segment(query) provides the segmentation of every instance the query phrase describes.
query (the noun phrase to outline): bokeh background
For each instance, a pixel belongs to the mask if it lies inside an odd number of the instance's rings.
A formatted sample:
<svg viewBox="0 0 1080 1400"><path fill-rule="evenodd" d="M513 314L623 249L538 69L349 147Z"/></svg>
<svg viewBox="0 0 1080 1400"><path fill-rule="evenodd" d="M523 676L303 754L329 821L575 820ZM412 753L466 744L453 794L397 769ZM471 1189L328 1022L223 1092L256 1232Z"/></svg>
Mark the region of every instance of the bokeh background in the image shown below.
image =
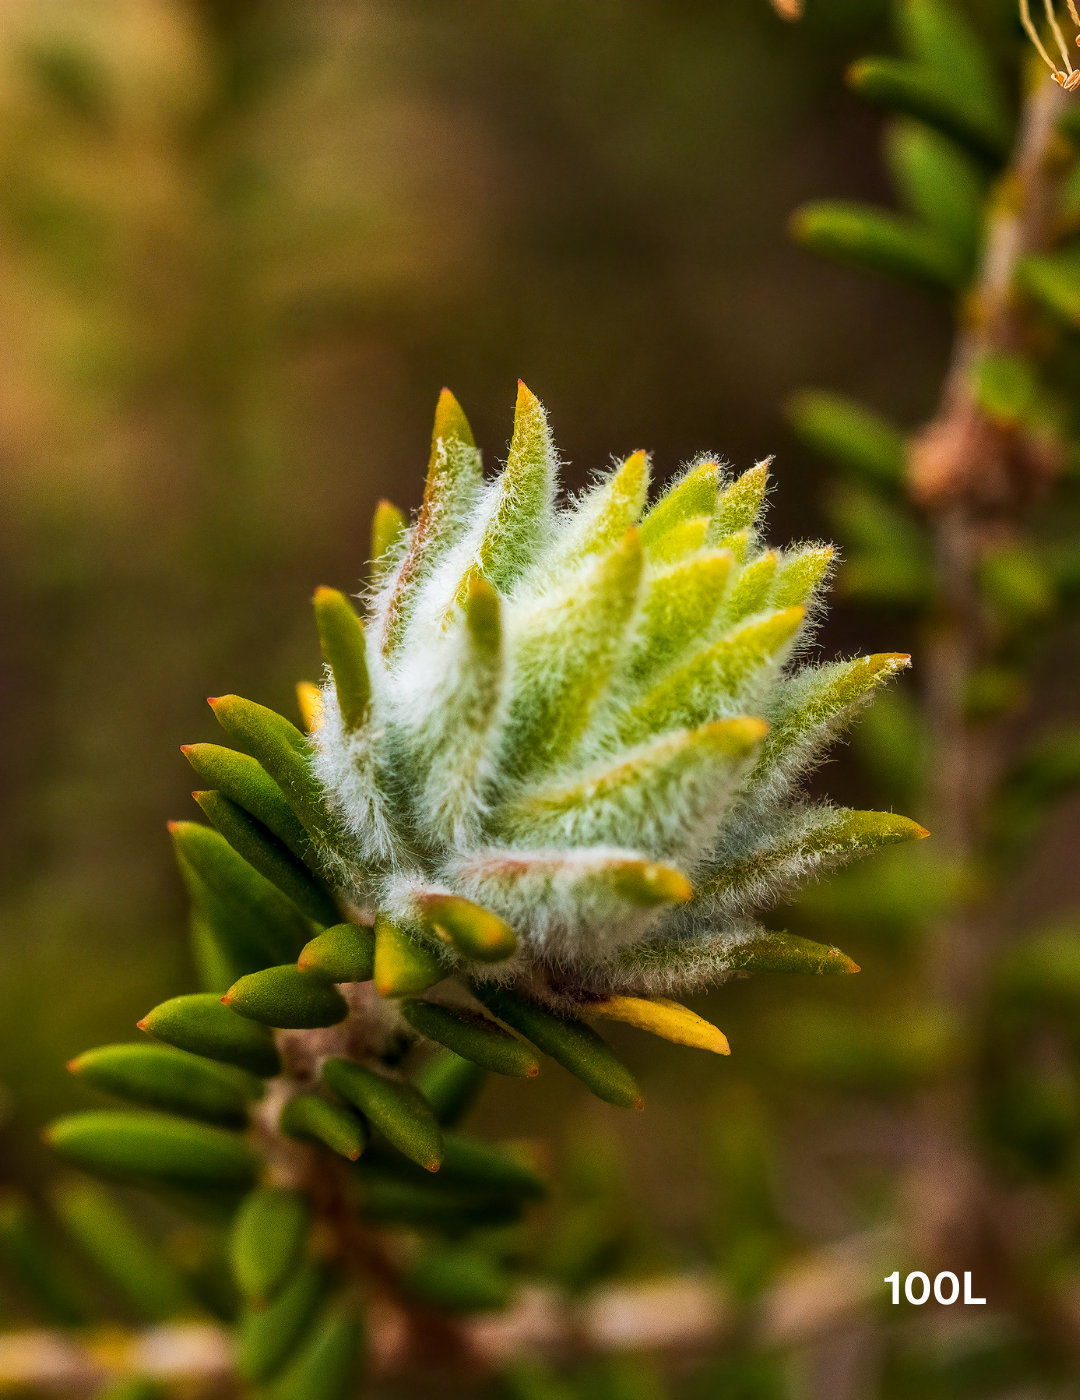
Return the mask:
<svg viewBox="0 0 1080 1400"><path fill-rule="evenodd" d="M841 389L914 426L932 413L952 334L947 307L815 259L788 241L785 220L803 199L824 194L893 202L880 157L881 120L843 88L847 62L892 44L884 0L811 0L804 24L786 27L761 0L8 0L0 9L0 587L1 593L0 1066L5 1116L2 1176L31 1183L47 1161L36 1134L52 1114L88 1103L63 1063L89 1045L135 1037L134 1020L164 997L195 988L183 899L164 825L192 813L191 776L177 746L217 736L204 696L235 691L294 714L293 683L320 674L308 599L317 584L360 588L375 501L418 504L436 395L446 382L464 404L490 464L505 454L518 375L548 406L571 488L616 454L647 446L660 479L705 448L741 467L776 452L773 539L828 537L829 472L785 427L784 401L805 384ZM736 982L696 1004L729 1032L735 1053L724 1063L627 1033L613 1036L645 1086L650 1112L626 1122L553 1069L538 1086L491 1088L477 1115L505 1132L546 1132L557 1154L586 1139L619 1143L630 1191L668 1261L700 1262L723 1235L723 1122L783 1118L760 1170L776 1180L782 1220L765 1241L838 1239L871 1218L885 1188L874 1163L835 1165L855 1121L887 1137L900 1121L859 1084L839 1102L788 1081L778 1026L858 1004L890 930L856 927L843 945L867 970L857 979ZM842 597L821 634L821 652L915 650L918 642L900 609L846 605ZM848 753L815 780L844 801L879 807L900 799ZM1072 892L1051 861L1037 877L1042 913L1068 905ZM974 0L965 8L1004 44L1006 0ZM898 741L894 773L915 761Z"/></svg>

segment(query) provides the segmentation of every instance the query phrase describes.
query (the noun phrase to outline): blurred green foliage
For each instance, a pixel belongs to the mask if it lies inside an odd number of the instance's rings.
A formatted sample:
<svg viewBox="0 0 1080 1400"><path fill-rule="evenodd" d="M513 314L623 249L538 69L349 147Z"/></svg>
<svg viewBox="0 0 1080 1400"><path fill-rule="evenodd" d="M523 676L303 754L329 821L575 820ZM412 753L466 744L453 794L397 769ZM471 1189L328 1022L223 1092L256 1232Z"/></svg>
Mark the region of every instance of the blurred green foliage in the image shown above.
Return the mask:
<svg viewBox="0 0 1080 1400"><path fill-rule="evenodd" d="M40 1198L37 1129L54 1112L88 1102L62 1063L91 1043L128 1039L145 1008L196 983L163 821L191 815L180 740L208 736L201 694L232 688L288 709L294 677L318 673L305 600L317 582L354 589L368 556L367 521L380 494L414 506L429 400L444 379L469 401L481 441L501 442L506 384L520 373L554 409L578 484L611 452L649 445L664 473L687 448L721 448L740 464L781 447L774 533L836 536L845 556L825 651L903 647L918 656L933 620L932 541L901 490L904 430L931 415L950 337L949 307L789 248L783 225L799 200L829 196L796 218L795 231L824 252L949 293L970 277L981 209L1011 118L1006 97L957 104L926 57L935 35L906 28L906 55L856 69L854 87L903 114L878 156L880 120L838 84L850 59L897 48L884 0L813 1L803 28L784 28L759 0L602 0L586 6L534 0L388 0L359 4L15 0L0 14L0 444L7 478L0 578L8 638L0 695L10 741L2 753L0 1058L5 1126L0 1240L7 1263L0 1317L73 1323L102 1310L138 1320L122 1279L104 1282ZM537 1224L489 1224L468 1244L434 1245L415 1265L419 1294L463 1310L497 1305L507 1263L582 1295L602 1281L714 1266L746 1319L789 1265L823 1242L882 1224L896 1198L896 1158L915 1105L935 1085L976 1082L979 1116L967 1129L998 1173L1042 1208L1019 1291L1062 1299L1075 1284L1080 960L1068 800L1079 778L1075 717L1076 489L1070 476L1053 508L1035 513L1029 540L987 554L978 580L998 645L966 689L970 722L1013 726L978 861L960 861L924 842L813 888L787 916L790 929L851 950L864 974L814 986L768 978L730 983L703 1007L731 1036L730 1063L614 1033L648 1091L650 1113L627 1127L553 1071L522 1106L510 1085L487 1090L470 1123L510 1136L549 1127L560 1161L560 1197ZM882 1398L1071 1394L1061 1339L1001 1305L973 1326L912 1309L880 1335ZM978 366L979 403L996 423L1070 432L1078 368L1076 251L1068 244L1023 266L1020 281L1044 318L1032 353ZM918 696L917 678L870 709L830 789L920 815L933 754ZM812 1345L777 1354L745 1324L703 1368L674 1368L679 1395L749 1400L830 1393ZM236 1317L217 1230L123 1192L134 1226L172 1261L173 1312ZM921 977L936 929L973 907L1002 951L985 994L960 1017L938 1008ZM669 1382L637 1356L566 1367L523 1361L504 1377L507 1397L653 1400ZM1002 92L1016 87L1018 34L1006 0L959 5L983 36ZM317 1270L290 1303L303 1324L319 1305ZM390 1220L422 1207L390 1192L379 1198Z"/></svg>

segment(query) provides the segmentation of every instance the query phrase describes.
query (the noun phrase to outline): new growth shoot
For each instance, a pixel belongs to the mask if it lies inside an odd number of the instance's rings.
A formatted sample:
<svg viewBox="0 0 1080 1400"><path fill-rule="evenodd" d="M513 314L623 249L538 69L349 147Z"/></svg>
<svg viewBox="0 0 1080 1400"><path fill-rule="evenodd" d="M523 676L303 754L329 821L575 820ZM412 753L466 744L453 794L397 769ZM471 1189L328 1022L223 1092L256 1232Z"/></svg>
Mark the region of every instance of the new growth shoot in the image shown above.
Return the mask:
<svg viewBox="0 0 1080 1400"><path fill-rule="evenodd" d="M1064 71L1059 69L1042 41L1031 17L1029 0L1019 0L1021 20L1028 36L1051 71L1053 79L1067 91L1075 91L1080 84L1080 69L1075 69L1072 65L1067 44L1056 16L1053 0L1043 0L1046 16L1064 64ZM1070 16L1076 26L1080 30L1080 14L1077 9L1076 0L1066 0ZM1080 35L1075 41L1080 47Z"/></svg>

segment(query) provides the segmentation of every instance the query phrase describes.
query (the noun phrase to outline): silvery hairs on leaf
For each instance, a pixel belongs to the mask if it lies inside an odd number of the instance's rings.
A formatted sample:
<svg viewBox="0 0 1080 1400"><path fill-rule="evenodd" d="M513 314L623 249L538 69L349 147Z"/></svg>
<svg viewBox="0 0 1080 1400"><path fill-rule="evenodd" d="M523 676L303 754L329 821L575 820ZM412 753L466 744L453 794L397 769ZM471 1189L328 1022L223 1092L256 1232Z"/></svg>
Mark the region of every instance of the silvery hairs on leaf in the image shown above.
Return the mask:
<svg viewBox="0 0 1080 1400"><path fill-rule="evenodd" d="M803 662L833 559L833 550L816 542L773 550L761 538L769 463L736 475L709 456L693 460L648 507L649 461L636 451L568 504L557 501L557 455L540 402L521 384L506 467L486 482L467 421L449 393L439 401L425 500L416 519L378 565L365 641L371 700L363 724L350 730L343 722L332 674L325 681L314 763L342 837L327 867L342 872L357 901L384 913L419 942L434 941L423 911L434 896L452 894L486 907L515 930L518 951L506 962L464 969L473 977L541 985L557 997L681 989L721 979L732 964L727 952L761 934L755 913L821 871L882 845L926 834L907 818L807 802L799 783L877 688L910 662L894 653L823 664Z"/></svg>

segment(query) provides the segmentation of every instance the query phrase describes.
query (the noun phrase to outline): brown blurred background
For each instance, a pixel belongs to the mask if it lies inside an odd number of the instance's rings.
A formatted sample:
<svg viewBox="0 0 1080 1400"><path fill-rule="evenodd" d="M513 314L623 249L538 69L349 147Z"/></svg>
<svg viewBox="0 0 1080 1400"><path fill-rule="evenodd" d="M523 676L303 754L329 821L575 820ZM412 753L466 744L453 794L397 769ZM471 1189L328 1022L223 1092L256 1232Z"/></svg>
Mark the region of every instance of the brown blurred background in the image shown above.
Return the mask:
<svg viewBox="0 0 1080 1400"><path fill-rule="evenodd" d="M37 1160L36 1131L50 1114L88 1101L63 1073L66 1058L100 1041L132 1038L135 1019L163 997L194 988L182 897L163 823L194 814L180 742L216 738L204 696L233 690L293 713L293 682L319 674L308 598L320 582L356 591L365 569L370 515L379 496L417 505L436 393L447 382L465 405L490 464L504 454L518 375L547 403L572 486L615 454L650 447L659 477L705 448L740 465L778 453L773 538L822 536L821 471L782 426L784 396L806 383L843 389L912 424L930 412L949 346L946 310L810 258L786 241L786 215L811 194L890 199L879 156L880 122L841 85L847 61L890 42L882 0L818 0L800 27L783 26L763 0L220 0L9 0L0 9L0 431L3 596L0 1073L10 1115L6 1172L24 1175ZM731 1034L736 1055L722 1064L627 1033L617 1043L642 1077L653 1111L630 1122L581 1095L555 1070L535 1089L491 1089L502 1130L536 1131L538 1099L553 1125L617 1124L650 1207L691 1255L710 1204L699 1126L702 1108L733 1089L755 1051L752 1028L777 995L770 979L721 989L707 1009ZM887 614L839 610L823 634L823 650L903 648L910 640ZM854 1223L809 1166L790 1200L803 1225L824 1236ZM858 996L855 980L795 993L829 1001ZM827 782L847 798L862 780L833 763Z"/></svg>

